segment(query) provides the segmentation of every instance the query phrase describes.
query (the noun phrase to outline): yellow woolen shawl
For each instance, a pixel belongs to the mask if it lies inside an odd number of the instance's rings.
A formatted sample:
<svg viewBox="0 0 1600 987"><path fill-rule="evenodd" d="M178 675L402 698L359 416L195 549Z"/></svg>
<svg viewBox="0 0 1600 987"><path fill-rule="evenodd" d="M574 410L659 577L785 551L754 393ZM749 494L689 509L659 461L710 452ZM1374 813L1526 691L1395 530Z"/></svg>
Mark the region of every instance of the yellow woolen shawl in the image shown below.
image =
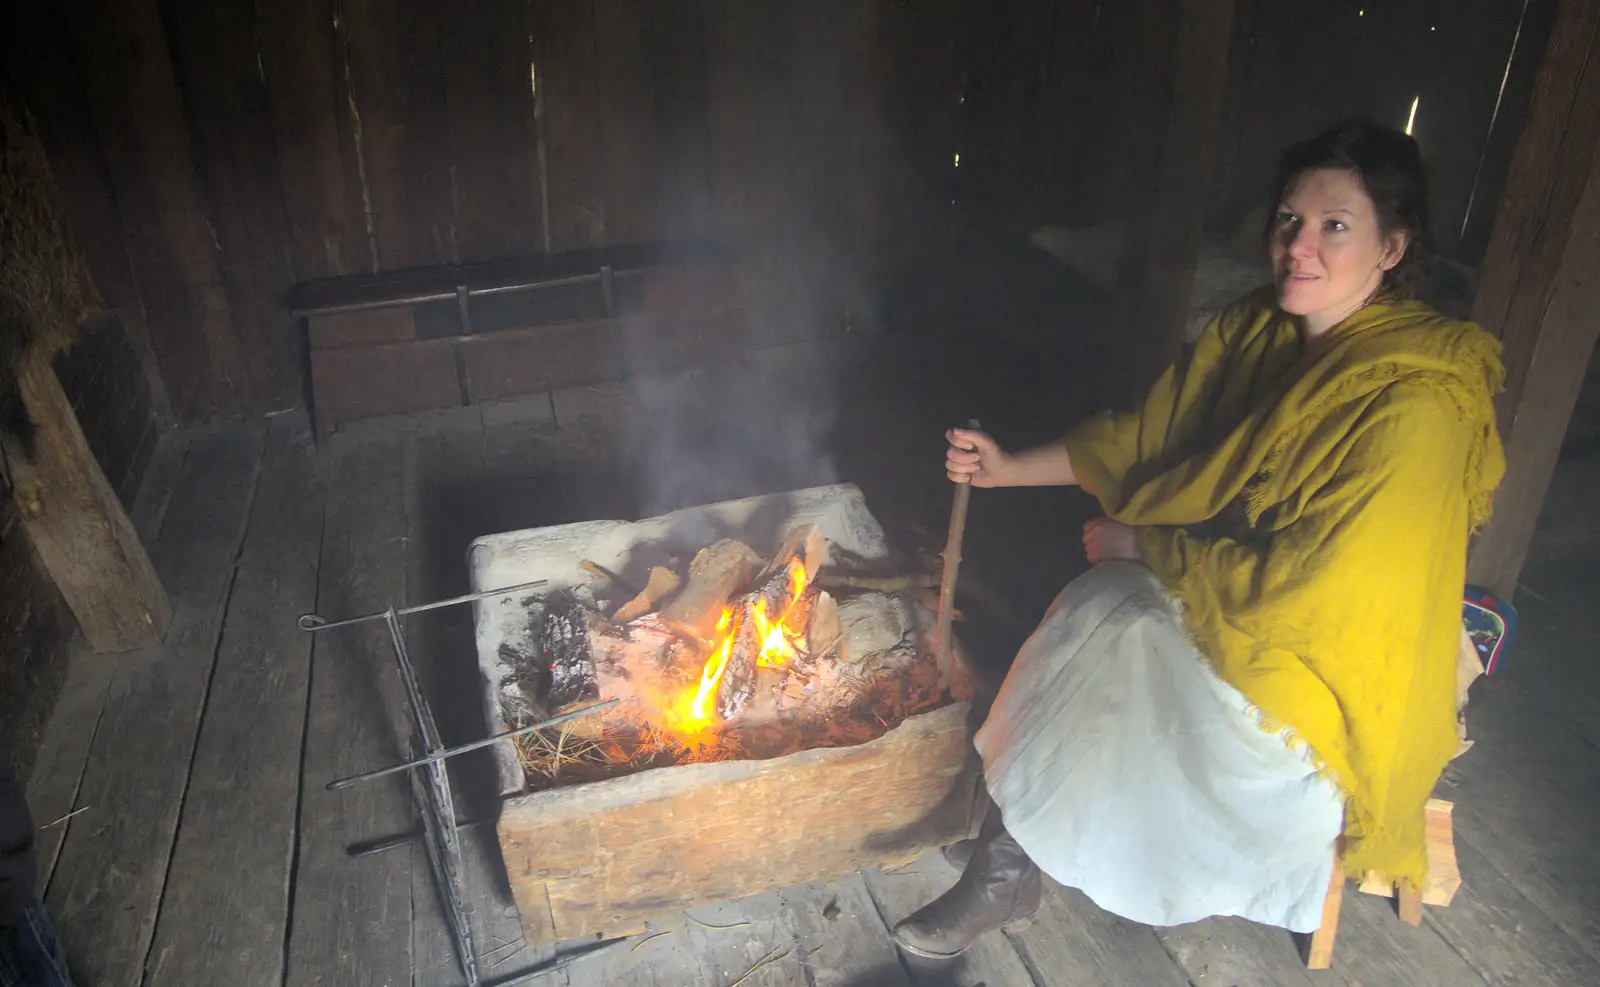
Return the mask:
<svg viewBox="0 0 1600 987"><path fill-rule="evenodd" d="M1476 326L1443 316L1420 302L1398 299L1368 305L1309 350L1268 289L1248 296L1218 315L1133 412L1092 417L1065 437L1075 475L1111 517L1140 528L1141 555L1184 606L1187 629L1215 670L1256 708L1263 729L1289 729L1346 796L1346 872L1380 870L1418 887L1425 877L1424 804L1457 744L1454 679L1469 532L1485 520L1504 466L1491 400L1503 381L1498 342Z"/></svg>

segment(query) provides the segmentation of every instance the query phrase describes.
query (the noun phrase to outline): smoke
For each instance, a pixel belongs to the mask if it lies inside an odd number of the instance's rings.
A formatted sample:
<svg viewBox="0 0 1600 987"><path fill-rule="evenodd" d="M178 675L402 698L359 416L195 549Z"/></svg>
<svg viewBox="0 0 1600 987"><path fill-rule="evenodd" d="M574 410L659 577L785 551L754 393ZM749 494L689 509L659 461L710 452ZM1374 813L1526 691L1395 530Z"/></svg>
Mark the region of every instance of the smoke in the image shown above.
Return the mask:
<svg viewBox="0 0 1600 987"><path fill-rule="evenodd" d="M705 170L658 195L657 229L692 230L736 253L745 337L712 349L710 366L685 374L653 373L651 368L671 364L661 333L629 333L625 357L633 374L637 414L631 445L642 474L641 507L651 514L682 507L839 481L829 444L840 388L840 365L829 356L841 335L869 331L878 289L872 243L882 205L882 117L872 76L874 24L871 5L835 0L810 4L713 0L703 25L708 160Z"/></svg>
<svg viewBox="0 0 1600 987"><path fill-rule="evenodd" d="M636 377L634 390L637 407L630 442L635 461L642 467L641 509L650 516L689 506L838 482L827 440L832 423L833 396L826 367L816 344L799 343L756 351L743 360L672 376Z"/></svg>

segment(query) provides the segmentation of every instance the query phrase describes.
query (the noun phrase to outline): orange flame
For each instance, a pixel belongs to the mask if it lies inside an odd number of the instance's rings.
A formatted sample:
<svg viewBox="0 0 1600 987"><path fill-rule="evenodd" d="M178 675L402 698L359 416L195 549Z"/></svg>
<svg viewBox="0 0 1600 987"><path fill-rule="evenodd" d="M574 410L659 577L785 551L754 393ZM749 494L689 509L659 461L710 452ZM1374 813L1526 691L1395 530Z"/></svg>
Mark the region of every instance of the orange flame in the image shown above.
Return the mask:
<svg viewBox="0 0 1600 987"><path fill-rule="evenodd" d="M700 684L691 708L692 722L699 724L708 723L712 718L709 703L726 668L738 629L733 623L733 610L725 608L718 620L717 632L725 632L704 665Z"/></svg>
<svg viewBox="0 0 1600 987"><path fill-rule="evenodd" d="M806 572L797 558L788 563L790 597L778 621L770 621L766 613L765 600L758 600L749 609L750 616L754 619L759 650L756 659L758 667L780 668L794 651L796 634L792 634L785 626L807 587ZM736 620L733 608L724 608L716 628L719 636L703 667L698 689L683 723L683 729L691 733L709 724L715 718L712 701L731 657L732 649L741 629L742 620Z"/></svg>

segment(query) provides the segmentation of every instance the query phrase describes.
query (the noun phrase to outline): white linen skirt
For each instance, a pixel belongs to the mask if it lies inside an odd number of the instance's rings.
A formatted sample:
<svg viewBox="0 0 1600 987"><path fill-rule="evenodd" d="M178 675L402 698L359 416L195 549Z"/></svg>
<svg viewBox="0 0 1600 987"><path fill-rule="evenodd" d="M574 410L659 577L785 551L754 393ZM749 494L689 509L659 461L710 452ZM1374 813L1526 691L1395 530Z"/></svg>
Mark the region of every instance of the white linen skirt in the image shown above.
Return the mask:
<svg viewBox="0 0 1600 987"><path fill-rule="evenodd" d="M1318 928L1343 815L1341 796L1331 782L1316 773L1305 750L1261 729L1245 697L1216 676L1181 627L1181 608L1148 568L1130 561L1100 564L1066 587L1019 653L975 742L984 763L986 783L1010 833L1045 873L1064 885L1080 889L1103 908L1134 921L1159 926L1183 924L1216 915L1233 915L1303 933Z"/></svg>

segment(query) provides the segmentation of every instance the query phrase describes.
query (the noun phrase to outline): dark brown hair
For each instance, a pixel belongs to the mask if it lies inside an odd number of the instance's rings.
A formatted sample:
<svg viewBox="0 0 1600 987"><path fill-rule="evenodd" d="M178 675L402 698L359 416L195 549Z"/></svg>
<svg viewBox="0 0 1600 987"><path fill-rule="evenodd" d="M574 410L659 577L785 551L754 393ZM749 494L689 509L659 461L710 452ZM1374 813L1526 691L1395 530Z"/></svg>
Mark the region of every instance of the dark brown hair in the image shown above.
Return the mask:
<svg viewBox="0 0 1600 987"><path fill-rule="evenodd" d="M1402 231L1408 234L1408 247L1399 263L1384 274L1384 286L1409 291L1422 285L1433 253L1427 177L1417 142L1407 134L1365 118L1351 118L1314 137L1293 144L1282 152L1271 188L1265 237L1272 237L1277 209L1293 180L1307 171L1327 169L1351 170L1357 174L1376 211L1382 233L1386 236Z"/></svg>

